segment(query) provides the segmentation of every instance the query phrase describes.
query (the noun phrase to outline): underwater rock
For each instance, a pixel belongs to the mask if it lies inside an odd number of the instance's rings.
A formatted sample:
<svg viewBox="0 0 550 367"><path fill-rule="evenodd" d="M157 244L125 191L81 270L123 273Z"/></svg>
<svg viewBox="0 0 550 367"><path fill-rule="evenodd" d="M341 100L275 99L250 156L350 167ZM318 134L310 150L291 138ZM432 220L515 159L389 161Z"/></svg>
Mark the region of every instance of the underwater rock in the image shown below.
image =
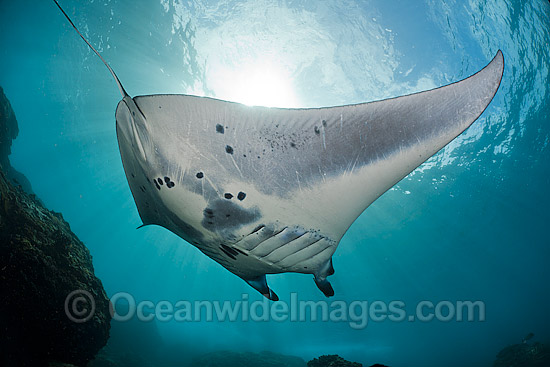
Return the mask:
<svg viewBox="0 0 550 367"><path fill-rule="evenodd" d="M550 366L550 347L539 342L529 343L528 344L524 338L524 342L506 347L499 352L493 365L493 367L545 367Z"/></svg>
<svg viewBox="0 0 550 367"><path fill-rule="evenodd" d="M100 280L95 276L89 251L70 229L61 214L48 211L33 194L29 194L9 180L6 173L0 168L0 366L41 366L53 361L83 366L106 344L109 334L110 321L109 302ZM73 322L67 317L65 299L74 290L83 290L93 297L95 304L95 313L87 322ZM3 92L0 96L1 148L3 153L9 151L10 139L17 134L17 128L14 124L13 111L8 113ZM74 305L77 313L92 305L79 301ZM7 163L3 156L2 165Z"/></svg>
<svg viewBox="0 0 550 367"><path fill-rule="evenodd" d="M16 117L9 101L5 95L1 86L0 89L0 165L9 180L21 185L27 193L33 193L30 183L26 177L12 167L9 160L9 156L11 153L12 140L16 138L19 132Z"/></svg>
<svg viewBox="0 0 550 367"><path fill-rule="evenodd" d="M12 140L16 138L19 132L17 123L14 112L9 101L5 95L1 86L0 88L0 165L6 167L9 163L8 157L11 153Z"/></svg>
<svg viewBox="0 0 550 367"><path fill-rule="evenodd" d="M323 355L318 358L315 358L307 363L307 367L362 367L362 364L357 362L350 362L337 355Z"/></svg>
<svg viewBox="0 0 550 367"><path fill-rule="evenodd" d="M299 357L289 356L279 354L266 351L260 353L223 351L219 351L205 354L195 359L191 365L193 367L305 367L306 365L305 361Z"/></svg>

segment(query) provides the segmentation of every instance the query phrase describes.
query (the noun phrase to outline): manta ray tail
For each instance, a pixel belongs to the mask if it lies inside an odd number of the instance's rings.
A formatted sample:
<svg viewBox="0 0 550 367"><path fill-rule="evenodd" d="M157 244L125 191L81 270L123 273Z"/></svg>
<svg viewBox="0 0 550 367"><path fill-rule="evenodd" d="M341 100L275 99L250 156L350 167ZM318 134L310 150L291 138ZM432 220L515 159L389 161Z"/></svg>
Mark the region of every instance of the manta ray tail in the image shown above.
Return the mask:
<svg viewBox="0 0 550 367"><path fill-rule="evenodd" d="M60 5L57 0L53 0L74 29L90 48L101 60L108 69L114 78L121 93L123 98L128 96L119 79L113 70L108 64L105 60L100 54L88 41L81 33L74 24L70 18Z"/></svg>

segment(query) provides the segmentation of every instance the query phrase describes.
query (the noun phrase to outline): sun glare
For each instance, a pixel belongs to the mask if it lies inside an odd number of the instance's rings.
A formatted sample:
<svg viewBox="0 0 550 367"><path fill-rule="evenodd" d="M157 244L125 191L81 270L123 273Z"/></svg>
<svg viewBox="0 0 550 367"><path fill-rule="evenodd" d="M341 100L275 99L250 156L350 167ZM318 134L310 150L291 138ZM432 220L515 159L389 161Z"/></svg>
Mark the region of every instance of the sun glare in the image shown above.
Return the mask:
<svg viewBox="0 0 550 367"><path fill-rule="evenodd" d="M235 65L232 67L225 65L220 65L212 66L210 72L212 77L208 84L215 93L218 98L242 103L247 105L256 106L279 107L299 107L299 102L293 88L291 75L283 68L269 61L260 61Z"/></svg>

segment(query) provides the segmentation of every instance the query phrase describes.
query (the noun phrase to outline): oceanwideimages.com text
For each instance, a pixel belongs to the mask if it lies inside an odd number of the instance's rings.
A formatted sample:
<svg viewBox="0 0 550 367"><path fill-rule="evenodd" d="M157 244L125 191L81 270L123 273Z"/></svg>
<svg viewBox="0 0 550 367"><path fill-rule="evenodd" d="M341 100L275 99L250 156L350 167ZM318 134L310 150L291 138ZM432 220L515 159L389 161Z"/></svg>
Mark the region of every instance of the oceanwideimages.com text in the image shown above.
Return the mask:
<svg viewBox="0 0 550 367"><path fill-rule="evenodd" d="M150 300L137 301L130 293L118 292L111 297L111 315L115 321L123 322L135 319L145 322L155 321L162 322L287 322L322 322L347 323L352 329L365 329L370 322L448 322L452 321L465 322L485 322L485 304L481 301L456 301L442 300L437 302L426 300L419 302L410 309L404 301L397 300L389 301L376 301L358 300L351 301L337 300L300 300L297 293L291 293L289 299L273 302L266 299L250 300L248 294L242 294L240 299L230 301L210 300L148 301ZM65 304L65 312L73 322L87 322L95 311L95 301L87 291L74 291L67 298Z"/></svg>

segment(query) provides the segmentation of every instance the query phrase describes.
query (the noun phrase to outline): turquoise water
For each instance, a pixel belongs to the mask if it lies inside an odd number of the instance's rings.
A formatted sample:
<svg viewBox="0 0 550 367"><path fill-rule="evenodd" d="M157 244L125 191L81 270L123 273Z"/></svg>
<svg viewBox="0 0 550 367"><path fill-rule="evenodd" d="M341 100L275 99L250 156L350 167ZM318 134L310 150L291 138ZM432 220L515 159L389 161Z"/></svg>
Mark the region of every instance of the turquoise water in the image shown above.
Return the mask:
<svg viewBox="0 0 550 367"><path fill-rule="evenodd" d="M297 321L156 322L165 343L181 344L197 352L224 349L279 352L309 358L334 352L367 365L377 362L397 366L439 366L490 365L498 351L533 331L536 340L550 342L549 241L547 236L550 175L550 3L546 1L393 2L379 1L188 1L65 1L61 3L80 29L110 63L131 96L160 93L191 93L252 104L288 107L310 107L354 103L406 94L457 81L479 70L501 49L506 63L502 85L490 106L471 128L376 201L357 220L344 237L334 257L335 275L331 278L336 294L332 301L402 301L411 312L420 301L483 301L486 321L370 321L365 328L353 329L347 322ZM0 83L16 112L20 133L13 146L12 165L28 177L36 193L51 210L60 211L94 256L94 267L109 296L126 291L138 301L237 301L247 294L251 302L262 298L246 284L166 229L152 226L136 230L141 223L125 178L116 141L114 110L121 97L109 73L68 24L52 1L0 2ZM283 302L289 302L293 291L303 300L324 300L309 275L286 274L271 276L268 280Z"/></svg>

